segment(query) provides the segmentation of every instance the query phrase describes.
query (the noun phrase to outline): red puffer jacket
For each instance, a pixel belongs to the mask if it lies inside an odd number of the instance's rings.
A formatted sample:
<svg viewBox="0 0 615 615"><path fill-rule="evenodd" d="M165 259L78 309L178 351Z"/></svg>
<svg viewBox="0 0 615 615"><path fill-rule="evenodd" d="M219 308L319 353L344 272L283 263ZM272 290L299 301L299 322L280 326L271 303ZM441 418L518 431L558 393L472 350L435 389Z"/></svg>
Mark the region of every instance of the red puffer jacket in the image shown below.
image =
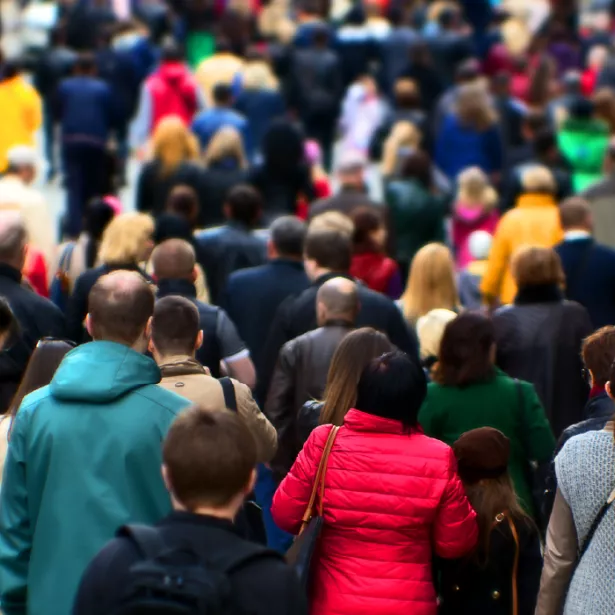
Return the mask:
<svg viewBox="0 0 615 615"><path fill-rule="evenodd" d="M349 411L337 436L329 459L325 482L323 532L313 559L310 596L311 615L435 615L437 609L431 569L432 549L444 558L459 558L474 548L478 535L476 516L468 501L456 472L456 460L450 447L419 432L405 433L400 422L374 416L354 409ZM318 466L331 426L325 425L313 431L289 473L280 485L274 497L272 509L273 518L281 529L297 534L308 503Z"/></svg>

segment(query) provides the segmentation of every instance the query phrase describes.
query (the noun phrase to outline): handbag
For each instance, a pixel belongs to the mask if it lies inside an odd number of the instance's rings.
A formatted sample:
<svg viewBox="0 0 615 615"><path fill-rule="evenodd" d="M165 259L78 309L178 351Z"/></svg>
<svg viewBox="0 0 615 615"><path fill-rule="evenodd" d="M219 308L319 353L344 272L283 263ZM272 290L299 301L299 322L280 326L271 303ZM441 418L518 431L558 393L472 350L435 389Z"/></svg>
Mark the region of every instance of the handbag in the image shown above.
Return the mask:
<svg viewBox="0 0 615 615"><path fill-rule="evenodd" d="M302 519L302 524L298 535L286 555L286 560L295 570L303 587L307 592L309 581L310 564L323 526L323 507L325 478L328 459L340 426L333 426L327 439L318 467L309 502Z"/></svg>

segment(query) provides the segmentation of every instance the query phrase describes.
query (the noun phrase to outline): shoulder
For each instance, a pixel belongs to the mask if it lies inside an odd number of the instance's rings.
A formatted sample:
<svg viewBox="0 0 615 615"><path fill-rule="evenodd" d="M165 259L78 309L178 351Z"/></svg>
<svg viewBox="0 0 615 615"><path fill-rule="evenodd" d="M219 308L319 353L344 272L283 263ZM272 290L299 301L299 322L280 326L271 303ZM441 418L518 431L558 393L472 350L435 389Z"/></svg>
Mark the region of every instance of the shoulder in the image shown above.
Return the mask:
<svg viewBox="0 0 615 615"><path fill-rule="evenodd" d="M184 409L192 403L189 400L157 384L151 384L140 388L134 391L134 395L138 398L140 398L140 402L135 403L149 404L173 415L178 415Z"/></svg>
<svg viewBox="0 0 615 615"><path fill-rule="evenodd" d="M235 271L229 277L228 282L228 286L233 285L235 286L257 281L264 278L268 277L273 273L268 264L256 267Z"/></svg>
<svg viewBox="0 0 615 615"><path fill-rule="evenodd" d="M614 453L613 448L613 434L605 430L599 431L588 431L571 437L564 445L562 449L555 459L556 465L556 469L561 470L572 464L576 467L578 462L585 462L586 456L597 450L609 450L613 456Z"/></svg>

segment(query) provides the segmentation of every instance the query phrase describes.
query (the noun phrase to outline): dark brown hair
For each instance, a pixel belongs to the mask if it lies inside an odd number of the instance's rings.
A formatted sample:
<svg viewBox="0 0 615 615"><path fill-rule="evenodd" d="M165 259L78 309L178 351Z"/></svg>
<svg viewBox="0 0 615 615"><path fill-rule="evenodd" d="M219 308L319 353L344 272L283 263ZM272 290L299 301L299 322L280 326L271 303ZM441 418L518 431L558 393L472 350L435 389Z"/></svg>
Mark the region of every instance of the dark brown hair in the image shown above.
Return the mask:
<svg viewBox="0 0 615 615"><path fill-rule="evenodd" d="M323 229L321 230L309 230L306 238L304 250L306 259L315 261L319 267L329 269L336 272L347 272L350 268L352 247L350 237L338 231L334 230Z"/></svg>
<svg viewBox="0 0 615 615"><path fill-rule="evenodd" d="M381 252L381 247L376 244L372 238L372 234L379 229L383 228L384 224L382 216L372 208L367 206L356 208L350 216L354 224L353 243L355 253L376 252Z"/></svg>
<svg viewBox="0 0 615 615"><path fill-rule="evenodd" d="M469 312L460 315L446 325L440 346L439 360L434 370L434 380L443 386L456 386L461 387L488 380L494 372L491 353L495 340L495 331L492 321L481 314Z"/></svg>
<svg viewBox="0 0 615 615"><path fill-rule="evenodd" d="M171 427L165 439L163 447L163 460L174 497L189 510L194 510L200 506L224 507L248 485L257 460L257 453L255 440L246 426L238 416L228 411L207 411L197 405L180 414Z"/></svg>
<svg viewBox="0 0 615 615"><path fill-rule="evenodd" d="M562 202L559 208L560 223L564 230L573 228L577 228L586 226L591 216L591 209L589 204L583 197L570 197Z"/></svg>
<svg viewBox="0 0 615 615"><path fill-rule="evenodd" d="M603 386L610 380L611 366L615 359L615 326L608 325L599 329L583 340L581 349L581 353L584 364L587 369L591 370L593 376L594 384Z"/></svg>
<svg viewBox="0 0 615 615"><path fill-rule="evenodd" d="M371 328L365 327L349 333L338 346L332 358L328 373L324 397L324 405L320 418L320 424L327 424L342 425L346 413L355 405L357 397L357 386L364 369L372 360L386 353L391 352L394 348L386 335Z"/></svg>
<svg viewBox="0 0 615 615"><path fill-rule="evenodd" d="M165 208L167 212L175 214L182 217L188 221L193 229L196 226L200 208L198 196L196 192L192 187L185 185L178 185L172 189L166 201Z"/></svg>
<svg viewBox="0 0 615 615"><path fill-rule="evenodd" d="M171 295L160 299L155 304L152 322L152 341L158 352L163 356L178 355L192 355L200 328L199 312L195 304L184 297Z"/></svg>

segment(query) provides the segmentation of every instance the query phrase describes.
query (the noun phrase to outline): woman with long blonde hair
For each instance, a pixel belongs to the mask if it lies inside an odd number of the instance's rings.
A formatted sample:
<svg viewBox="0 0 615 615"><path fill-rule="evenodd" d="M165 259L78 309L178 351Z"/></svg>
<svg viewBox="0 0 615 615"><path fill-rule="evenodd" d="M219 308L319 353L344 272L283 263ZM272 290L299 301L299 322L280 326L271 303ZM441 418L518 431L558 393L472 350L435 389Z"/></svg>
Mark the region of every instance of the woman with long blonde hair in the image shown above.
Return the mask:
<svg viewBox="0 0 615 615"><path fill-rule="evenodd" d="M198 155L198 141L178 116L169 116L161 120L155 130L152 140L152 160L145 164L140 174L137 186L136 207L138 211L150 213L157 215L163 212L167 197L174 187L182 184L190 186L198 192L200 185L200 170L197 165Z"/></svg>
<svg viewBox="0 0 615 615"><path fill-rule="evenodd" d="M455 279L455 265L450 249L443 244L432 243L425 246L418 251L412 261L406 289L400 300L402 311L407 322L413 326L420 317L437 308L446 309L453 311L458 311L459 301Z"/></svg>

